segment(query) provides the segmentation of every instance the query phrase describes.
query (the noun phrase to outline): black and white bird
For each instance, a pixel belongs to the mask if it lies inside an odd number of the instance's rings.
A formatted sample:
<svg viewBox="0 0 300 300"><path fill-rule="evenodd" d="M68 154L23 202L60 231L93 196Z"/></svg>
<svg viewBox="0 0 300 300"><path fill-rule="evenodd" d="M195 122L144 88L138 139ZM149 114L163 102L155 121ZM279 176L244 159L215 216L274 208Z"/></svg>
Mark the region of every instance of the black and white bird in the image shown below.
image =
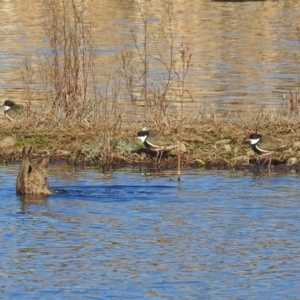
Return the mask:
<svg viewBox="0 0 300 300"><path fill-rule="evenodd" d="M140 131L139 131L137 135L137 136L143 143L146 148L151 151L156 152L156 158L155 163L159 163L162 157L163 153L171 150L177 147L173 140L168 137L165 135L157 131L153 130L148 130L144 129Z"/></svg>
<svg viewBox="0 0 300 300"><path fill-rule="evenodd" d="M4 110L6 117L9 121L12 121L19 118L23 115L24 115L24 106L22 105L17 104L14 102L10 100L6 100L3 106L0 106L0 110Z"/></svg>
<svg viewBox="0 0 300 300"><path fill-rule="evenodd" d="M248 140L250 143L251 149L258 155L266 157L265 161L263 162L262 167L269 160L268 169L270 173L270 168L272 159L271 158L272 154L284 146L280 141L269 136L261 136L263 135L256 133L252 133L254 134L251 134Z"/></svg>

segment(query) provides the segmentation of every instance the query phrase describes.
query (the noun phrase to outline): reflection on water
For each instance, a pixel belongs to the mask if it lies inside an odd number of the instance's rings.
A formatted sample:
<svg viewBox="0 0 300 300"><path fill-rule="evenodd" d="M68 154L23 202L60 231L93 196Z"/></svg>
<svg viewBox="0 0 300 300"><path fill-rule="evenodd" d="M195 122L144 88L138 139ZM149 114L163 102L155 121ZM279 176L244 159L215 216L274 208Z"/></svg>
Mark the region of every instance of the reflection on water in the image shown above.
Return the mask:
<svg viewBox="0 0 300 300"><path fill-rule="evenodd" d="M300 2L296 0L276 1L237 1L227 2L180 0L174 2L175 15L178 20L178 38L176 48L180 44L182 36L185 43L192 49L192 63L186 85L192 94L194 101L191 106L207 101L217 103L217 110L241 109L247 107L258 109L263 105L281 103L282 95L290 89L295 91L299 84L297 75L298 69L296 63L299 50L297 27L299 20ZM48 47L41 24L43 19L43 5L41 1L32 0L24 2L1 1L0 17L1 49L1 98L24 101L26 97L24 92L19 69L24 55L31 53L36 60L36 51ZM144 16L147 20L150 34L160 35L158 30L160 21L165 18L160 0L138 1L102 0L104 1L86 1L91 20L95 27L96 49L99 54L97 66L101 71L109 71L115 68L116 64L115 54L126 46L130 49L134 48L130 31L132 27L136 32L139 40L143 41L143 27L137 3L141 3ZM33 97L37 105L39 100L44 98L37 86ZM166 70L158 69L159 73Z"/></svg>
<svg viewBox="0 0 300 300"><path fill-rule="evenodd" d="M130 169L103 174L96 170L77 170L50 166L50 186L59 192L47 197L20 198L15 195L16 166L0 167L1 196L0 235L2 248L0 261L1 299L146 299L250 299L279 299L296 299L299 294L300 241L299 236L300 225L299 202L300 187L298 176L268 175L259 179L240 173L197 171L186 171L179 184L175 173L166 171L164 176L148 176Z"/></svg>

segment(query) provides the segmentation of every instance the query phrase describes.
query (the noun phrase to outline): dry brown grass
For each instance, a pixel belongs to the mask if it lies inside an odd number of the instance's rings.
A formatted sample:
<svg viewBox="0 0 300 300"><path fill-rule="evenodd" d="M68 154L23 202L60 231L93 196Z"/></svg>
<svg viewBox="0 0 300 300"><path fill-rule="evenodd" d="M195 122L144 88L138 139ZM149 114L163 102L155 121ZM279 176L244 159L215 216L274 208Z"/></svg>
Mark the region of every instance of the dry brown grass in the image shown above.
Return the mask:
<svg viewBox="0 0 300 300"><path fill-rule="evenodd" d="M15 122L2 122L0 136L1 141L8 136L15 136L17 141L14 147L0 148L1 157L3 162L19 159L24 145L29 145L35 147L37 155L45 152L54 151L54 160L72 164L83 164L101 167L122 164L142 164L149 163L154 164L154 158L147 156L144 147L136 138L136 134L142 125L137 123L121 122L115 119L116 125L112 136L108 136L96 134L97 129L89 124L81 124L70 126L54 126L50 128L44 124L33 129L31 119L25 120L22 125ZM291 157L300 162L300 153L294 143L300 141L300 115L282 108L273 112L262 112L251 117L249 115L234 121L223 119L203 119L196 122L186 123L183 135L183 141L187 148L187 152L183 153L181 158L183 167L208 167L212 166L229 167L251 166L249 162L255 161L256 156L251 150L246 138L257 129L259 133L281 139L286 146L280 151L273 155L274 159L286 163ZM163 158L162 164L172 168L176 168L177 160L176 152L172 152ZM179 139L178 128L168 129L166 133L172 136L175 141ZM103 141L109 142L110 146L104 146ZM110 149L109 155L105 149Z"/></svg>

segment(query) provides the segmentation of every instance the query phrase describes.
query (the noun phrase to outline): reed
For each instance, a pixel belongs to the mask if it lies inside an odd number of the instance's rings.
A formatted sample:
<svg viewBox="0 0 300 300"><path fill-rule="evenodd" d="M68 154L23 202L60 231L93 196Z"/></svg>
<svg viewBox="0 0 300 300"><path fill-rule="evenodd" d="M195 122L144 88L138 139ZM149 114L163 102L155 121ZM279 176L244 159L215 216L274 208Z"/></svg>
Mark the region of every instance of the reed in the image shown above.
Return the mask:
<svg viewBox="0 0 300 300"><path fill-rule="evenodd" d="M45 13L44 28L51 52L43 55L40 65L40 74L43 79L46 99L51 108L54 117L53 121L59 124L70 124L75 121L80 123L86 118L89 113L90 102L96 98L91 94L93 79L95 75L94 68L95 58L94 43L92 33L92 24L90 23L85 1L78 2L73 0L45 0Z"/></svg>

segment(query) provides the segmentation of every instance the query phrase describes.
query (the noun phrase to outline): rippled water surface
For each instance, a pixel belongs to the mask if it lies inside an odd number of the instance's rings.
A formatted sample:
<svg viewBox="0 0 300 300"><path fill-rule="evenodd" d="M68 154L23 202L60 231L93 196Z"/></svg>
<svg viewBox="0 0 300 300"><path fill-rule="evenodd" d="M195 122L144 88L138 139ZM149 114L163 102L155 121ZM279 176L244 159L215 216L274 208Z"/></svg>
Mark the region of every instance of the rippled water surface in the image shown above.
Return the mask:
<svg viewBox="0 0 300 300"><path fill-rule="evenodd" d="M173 171L162 171L149 174L132 169L127 169L104 174L94 169L87 170L53 166L49 170L50 186L59 192L48 197L19 198L15 194L15 181L18 166L0 167L1 199L0 230L1 234L0 285L1 299L295 299L299 298L300 240L300 188L298 175L270 175L256 179L250 174L210 171L186 171L179 184Z"/></svg>
<svg viewBox="0 0 300 300"><path fill-rule="evenodd" d="M259 111L265 105L272 107L281 105L283 94L289 94L289 90L295 92L299 84L299 32L300 2L296 0L274 1L247 1L173 0L173 24L177 23L174 45L175 52L182 42L191 49L192 59L185 85L193 97L193 101L186 101L185 106L193 111L204 103L214 104L217 111L245 110L249 108ZM131 32L137 35L137 47L143 48L145 34L138 2L147 24L148 32L147 46L150 74L159 78L149 80L148 86L155 86L162 91L161 83L167 78L166 69L163 63L158 63L159 54L155 50L156 46L162 51L165 63L170 61L170 41L166 42L162 37L161 24L168 19L162 0L137 1L107 0L86 2L87 19L92 23L97 57L95 68L97 74L108 73L120 67L115 55L125 49L132 51L135 47ZM31 99L35 105L41 105L38 101L44 99L44 82L40 83L41 75L37 70L43 53L50 53L48 38L42 25L49 13L42 1L30 0L24 2L0 1L1 71L0 94L3 99L8 98L25 103L29 96L24 90L21 73L24 68L24 58L28 55L32 56L35 73L29 82L34 81L34 87L31 91ZM131 106L128 93L123 84L120 99L127 99L127 106ZM177 67L180 71L180 60L178 56ZM155 45L155 38L159 41ZM119 79L121 72L117 72ZM177 83L173 83L176 90ZM170 97L176 97L171 93Z"/></svg>

